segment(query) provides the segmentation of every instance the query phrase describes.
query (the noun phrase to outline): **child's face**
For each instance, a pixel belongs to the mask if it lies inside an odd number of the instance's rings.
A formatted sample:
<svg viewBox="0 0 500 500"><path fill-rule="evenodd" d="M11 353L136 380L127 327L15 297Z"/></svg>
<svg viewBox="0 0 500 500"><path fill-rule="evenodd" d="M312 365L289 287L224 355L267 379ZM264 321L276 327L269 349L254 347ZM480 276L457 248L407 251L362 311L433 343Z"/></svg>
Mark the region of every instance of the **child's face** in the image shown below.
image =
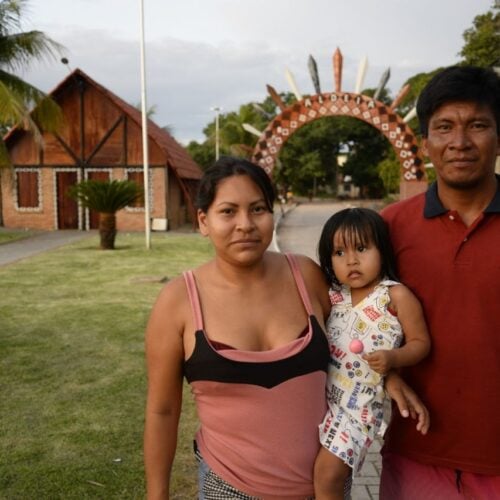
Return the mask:
<svg viewBox="0 0 500 500"><path fill-rule="evenodd" d="M353 289L365 289L368 294L381 279L381 256L379 251L372 241L364 244L354 235L345 234L341 231L337 231L334 236L333 243L332 265L335 275L340 283L347 285Z"/></svg>

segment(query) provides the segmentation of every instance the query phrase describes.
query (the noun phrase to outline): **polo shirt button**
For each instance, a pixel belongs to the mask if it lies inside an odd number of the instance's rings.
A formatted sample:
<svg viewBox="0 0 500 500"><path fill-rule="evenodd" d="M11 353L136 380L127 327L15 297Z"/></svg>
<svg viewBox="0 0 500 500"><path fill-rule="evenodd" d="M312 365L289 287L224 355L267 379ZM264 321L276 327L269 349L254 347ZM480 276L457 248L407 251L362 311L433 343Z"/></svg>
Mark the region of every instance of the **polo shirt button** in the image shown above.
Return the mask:
<svg viewBox="0 0 500 500"><path fill-rule="evenodd" d="M449 219L453 221L455 218L453 215L449 215Z"/></svg>
<svg viewBox="0 0 500 500"><path fill-rule="evenodd" d="M464 238L463 242L467 242L468 240L467 236L466 238Z"/></svg>

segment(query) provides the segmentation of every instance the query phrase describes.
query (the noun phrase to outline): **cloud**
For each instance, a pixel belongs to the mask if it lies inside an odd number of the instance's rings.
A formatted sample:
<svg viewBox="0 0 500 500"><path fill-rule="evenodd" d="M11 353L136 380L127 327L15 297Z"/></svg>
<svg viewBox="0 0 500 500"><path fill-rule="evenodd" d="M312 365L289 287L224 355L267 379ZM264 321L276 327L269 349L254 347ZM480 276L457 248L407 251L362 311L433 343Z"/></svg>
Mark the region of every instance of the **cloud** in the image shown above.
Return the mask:
<svg viewBox="0 0 500 500"><path fill-rule="evenodd" d="M388 67L392 68L388 87L395 96L408 77L456 62L456 55L462 42L461 33L472 22L472 16L462 14L461 25L449 22L447 6L456 2L470 10L478 10L462 0L445 1L425 0L416 3L405 0L388 0L381 11L380 2L361 0L318 0L311 2L298 1L292 9L289 1L281 0L213 0L209 8L207 3L187 0L169 8L154 2L148 4L148 32L146 46L148 105L156 107L155 121L160 125L171 125L177 139L184 143L203 139L202 129L215 118L211 106L221 106L225 112L236 111L241 104L266 99L265 84L270 84L279 91L289 91L284 74L286 67L293 73L302 94L313 92L307 66L307 59L311 53L317 61L323 92L333 91L332 54L338 46L343 54L343 90L349 91L354 89L358 65L363 56L368 56L368 68L364 87L377 87L382 72ZM123 9L114 20L115 30L106 25L106 10L91 23L101 28L90 29L77 25L79 21L74 14L64 25L61 20L40 26L50 36L68 48L67 55L71 69L79 68L131 104L140 102L140 52L136 10ZM67 74L68 68L56 60L51 64L37 65L24 75L26 79L46 91L56 86ZM87 0L89 14L99 7L95 1ZM46 15L39 0L33 0ZM113 0L110 5L119 6L118 0Z"/></svg>
<svg viewBox="0 0 500 500"><path fill-rule="evenodd" d="M160 125L171 125L178 140L186 142L192 139L202 140L202 130L213 117L210 107L215 105L224 107L224 111L237 110L240 105L253 100L262 101L266 96L265 84L270 83L283 90L284 53L261 44L240 44L229 43L222 47L196 42L188 42L170 38L148 43L146 47L147 87L148 106L154 105L157 111L153 119ZM140 101L140 50L138 42L115 38L102 30L71 29L71 33L62 33L56 38L64 45L71 48L65 55L69 61L69 68L58 61L36 65L23 75L26 79L43 90L48 91L55 87L67 74L69 70L77 67L128 102L135 104Z"/></svg>

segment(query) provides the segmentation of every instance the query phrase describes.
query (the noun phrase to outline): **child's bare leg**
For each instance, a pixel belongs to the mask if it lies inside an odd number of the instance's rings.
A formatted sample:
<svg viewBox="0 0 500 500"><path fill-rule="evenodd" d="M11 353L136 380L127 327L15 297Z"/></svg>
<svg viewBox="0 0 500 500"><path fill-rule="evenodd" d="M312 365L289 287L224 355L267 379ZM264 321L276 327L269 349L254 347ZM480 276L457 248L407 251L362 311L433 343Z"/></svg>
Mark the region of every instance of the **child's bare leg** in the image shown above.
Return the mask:
<svg viewBox="0 0 500 500"><path fill-rule="evenodd" d="M343 500L345 483L351 472L351 468L336 456L322 446L315 461L314 470L314 487L316 500Z"/></svg>

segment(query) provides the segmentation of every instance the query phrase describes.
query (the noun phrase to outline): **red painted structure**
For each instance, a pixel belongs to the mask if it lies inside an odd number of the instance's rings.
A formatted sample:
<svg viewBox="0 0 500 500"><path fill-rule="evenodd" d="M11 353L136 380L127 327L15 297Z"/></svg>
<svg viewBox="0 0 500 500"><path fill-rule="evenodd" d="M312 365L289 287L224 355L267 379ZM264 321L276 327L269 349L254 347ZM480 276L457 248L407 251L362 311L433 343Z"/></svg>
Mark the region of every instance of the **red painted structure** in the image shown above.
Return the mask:
<svg viewBox="0 0 500 500"><path fill-rule="evenodd" d="M280 151L287 140L302 126L317 119L328 116L348 116L362 120L379 130L391 143L401 164L402 174L401 197L405 198L427 189L423 159L414 134L410 127L388 105L364 95L344 92L335 92L313 95L282 109L280 114L274 118L266 128L257 143L253 153L253 160L265 169L267 173L271 175Z"/></svg>

